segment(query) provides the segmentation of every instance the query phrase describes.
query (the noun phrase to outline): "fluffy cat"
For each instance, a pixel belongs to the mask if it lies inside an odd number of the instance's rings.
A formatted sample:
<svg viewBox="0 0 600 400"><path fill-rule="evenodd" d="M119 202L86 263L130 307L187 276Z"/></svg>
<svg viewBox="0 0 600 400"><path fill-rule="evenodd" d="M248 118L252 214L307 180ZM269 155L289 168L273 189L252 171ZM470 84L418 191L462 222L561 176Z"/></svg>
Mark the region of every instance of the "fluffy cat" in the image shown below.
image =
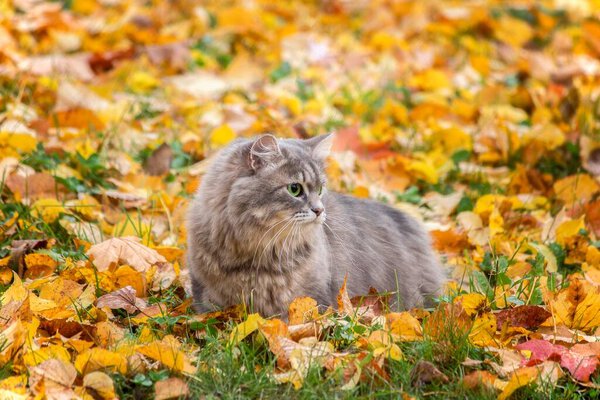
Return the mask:
<svg viewBox="0 0 600 400"><path fill-rule="evenodd" d="M296 297L310 296L323 305L335 305L337 293L347 275L347 290L351 296L367 294L371 287L381 291L397 292L401 309L428 304L431 297L439 294L445 278L431 248L428 236L419 222L396 209L375 201L360 199L326 190L325 160L330 152L333 135L325 135L306 140L294 139L277 139L271 135L264 135L254 140L239 139L220 152L210 166L189 209L188 220L188 258L195 309L199 312L244 302L265 316L277 315L286 316L289 303Z"/></svg>

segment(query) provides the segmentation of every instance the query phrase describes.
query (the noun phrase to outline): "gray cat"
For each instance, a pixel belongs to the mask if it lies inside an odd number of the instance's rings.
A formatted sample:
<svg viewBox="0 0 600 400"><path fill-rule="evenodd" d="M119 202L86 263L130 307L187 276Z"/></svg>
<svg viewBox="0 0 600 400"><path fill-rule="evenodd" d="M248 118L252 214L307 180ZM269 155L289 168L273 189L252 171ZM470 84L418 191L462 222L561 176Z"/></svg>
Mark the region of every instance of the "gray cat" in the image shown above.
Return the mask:
<svg viewBox="0 0 600 400"><path fill-rule="evenodd" d="M243 302L262 314L286 316L289 303L296 297L310 296L323 305L336 305L336 296L347 274L347 288L350 296L367 294L372 287L378 290L395 292L399 308L408 308L430 304L431 297L439 294L445 278L431 248L427 233L416 220L397 210L378 202L360 199L326 190L325 160L330 151L333 135L324 135L307 140L291 139L277 139L271 135L265 135L253 140L239 139L220 152L209 168L189 209L188 224L188 265L190 270L195 309L199 312Z"/></svg>

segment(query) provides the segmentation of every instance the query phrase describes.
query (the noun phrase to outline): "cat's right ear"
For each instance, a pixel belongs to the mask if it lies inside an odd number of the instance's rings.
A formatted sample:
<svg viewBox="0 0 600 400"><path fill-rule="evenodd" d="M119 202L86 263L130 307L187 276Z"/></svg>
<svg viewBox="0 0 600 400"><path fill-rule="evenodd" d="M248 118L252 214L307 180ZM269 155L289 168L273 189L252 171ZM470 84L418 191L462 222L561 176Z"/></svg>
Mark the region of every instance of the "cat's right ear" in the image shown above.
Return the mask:
<svg viewBox="0 0 600 400"><path fill-rule="evenodd" d="M250 168L256 171L257 170L270 164L277 162L282 156L280 148L276 138L273 135L267 134L260 137L253 142L250 148L248 159Z"/></svg>

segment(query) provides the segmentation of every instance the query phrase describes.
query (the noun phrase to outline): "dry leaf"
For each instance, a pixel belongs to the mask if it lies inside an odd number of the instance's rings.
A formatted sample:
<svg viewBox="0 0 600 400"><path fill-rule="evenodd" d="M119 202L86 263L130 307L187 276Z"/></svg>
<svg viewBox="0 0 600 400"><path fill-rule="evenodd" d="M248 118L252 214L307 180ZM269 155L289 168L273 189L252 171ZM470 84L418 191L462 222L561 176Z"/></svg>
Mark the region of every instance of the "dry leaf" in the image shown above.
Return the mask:
<svg viewBox="0 0 600 400"><path fill-rule="evenodd" d="M155 391L155 400L163 400L176 399L187 398L189 395L189 389L185 381L179 378L174 377L156 382L154 389Z"/></svg>
<svg viewBox="0 0 600 400"><path fill-rule="evenodd" d="M420 360L416 363L411 372L411 381L412 385L418 387L435 382L440 383L445 383L449 382L449 378L444 374L433 364L427 361Z"/></svg>
<svg viewBox="0 0 600 400"><path fill-rule="evenodd" d="M91 247L86 254L91 258L93 263L99 271L105 271L120 264L126 264L131 266L141 272L145 272L150 266L160 262L166 262L166 259L155 251L141 244L139 239L135 237L123 237L121 238L112 238Z"/></svg>
<svg viewBox="0 0 600 400"><path fill-rule="evenodd" d="M96 304L97 308L106 307L113 309L121 308L131 314L135 313L139 311L143 312L148 306L146 301L136 297L136 292L134 288L129 285L114 292L102 296L97 299Z"/></svg>

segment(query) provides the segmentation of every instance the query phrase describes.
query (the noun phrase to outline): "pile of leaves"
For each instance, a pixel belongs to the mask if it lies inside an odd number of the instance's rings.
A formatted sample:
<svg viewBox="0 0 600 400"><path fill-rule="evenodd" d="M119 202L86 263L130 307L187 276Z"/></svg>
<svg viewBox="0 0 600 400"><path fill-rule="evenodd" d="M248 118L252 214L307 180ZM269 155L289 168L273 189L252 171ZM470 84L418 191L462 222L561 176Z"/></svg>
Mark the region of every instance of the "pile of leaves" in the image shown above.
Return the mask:
<svg viewBox="0 0 600 400"><path fill-rule="evenodd" d="M600 4L595 0L439 2L416 0L214 1L160 0L0 0L0 397L9 399L116 398L247 397L376 396L474 398L592 398L600 394L600 101ZM302 297L291 304L288 322L258 315L243 305L199 316L190 309L188 274L184 263L186 206L214 153L233 139L271 131L279 136L305 138L332 131L337 133L328 169L331 189L384 201L424 221L452 279L436 309L395 312L387 308L386 296L373 293L352 300L341 287L337 308L319 313L314 300Z"/></svg>

